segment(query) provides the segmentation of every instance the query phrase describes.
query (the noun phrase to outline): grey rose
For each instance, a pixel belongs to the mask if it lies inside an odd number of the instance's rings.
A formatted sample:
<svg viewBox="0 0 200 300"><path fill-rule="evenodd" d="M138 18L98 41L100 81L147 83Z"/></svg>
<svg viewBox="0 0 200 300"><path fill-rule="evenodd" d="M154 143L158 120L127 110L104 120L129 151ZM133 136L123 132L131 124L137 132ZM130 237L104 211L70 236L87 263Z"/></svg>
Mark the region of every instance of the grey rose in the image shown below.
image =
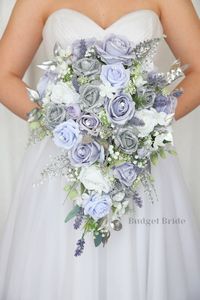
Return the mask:
<svg viewBox="0 0 200 300"><path fill-rule="evenodd" d="M87 166L91 165L97 161L102 162L104 161L104 150L102 146L100 145L95 141L88 143L80 143L76 144L69 154L69 158L71 162L71 164L78 167L79 166Z"/></svg>
<svg viewBox="0 0 200 300"><path fill-rule="evenodd" d="M156 96L156 94L154 90L151 90L153 89L148 87L142 86L138 88L137 91L138 96L141 97L141 104L142 108L147 108L145 109L152 107L154 103Z"/></svg>
<svg viewBox="0 0 200 300"><path fill-rule="evenodd" d="M59 124L67 120L67 117L66 106L61 104L61 105L53 103L50 103L46 105L45 123L47 128L51 130L52 130Z"/></svg>
<svg viewBox="0 0 200 300"><path fill-rule="evenodd" d="M98 107L102 105L103 104L103 100L101 96L100 95L100 89L98 85L94 84L90 83L92 84L86 84L81 86L79 92L80 92L80 96L79 100L81 105L85 108L89 109L93 109L94 107Z"/></svg>
<svg viewBox="0 0 200 300"><path fill-rule="evenodd" d="M121 62L125 65L131 65L132 61L135 56L134 51L134 46L125 36L113 34L109 34L111 35L106 36L102 42L97 42L95 45L97 52L105 63L110 64Z"/></svg>
<svg viewBox="0 0 200 300"><path fill-rule="evenodd" d="M101 66L100 62L96 59L90 58L81 58L73 63L72 66L75 73L79 76L88 76L93 75L100 74Z"/></svg>
<svg viewBox="0 0 200 300"><path fill-rule="evenodd" d="M116 145L120 147L122 151L123 151L128 154L132 154L133 153L137 150L138 146L138 139L136 135L136 129L130 126L125 127L127 128L119 128L117 132L115 137L115 141Z"/></svg>
<svg viewBox="0 0 200 300"><path fill-rule="evenodd" d="M91 135L97 135L100 128L100 121L97 117L96 115L92 114L85 114L81 116L78 121L79 127L81 131L85 131L87 133Z"/></svg>
<svg viewBox="0 0 200 300"><path fill-rule="evenodd" d="M121 94L114 98L115 99L109 100L107 102L106 108L108 115L108 116L111 121L112 122L119 125L123 125L129 121L133 116L135 111L135 104L132 99L132 98L129 94L121 93Z"/></svg>
<svg viewBox="0 0 200 300"><path fill-rule="evenodd" d="M130 163L123 163L123 164L113 167L113 173L114 177L118 179L121 183L128 187L130 187L133 183L137 177L137 169L134 164Z"/></svg>

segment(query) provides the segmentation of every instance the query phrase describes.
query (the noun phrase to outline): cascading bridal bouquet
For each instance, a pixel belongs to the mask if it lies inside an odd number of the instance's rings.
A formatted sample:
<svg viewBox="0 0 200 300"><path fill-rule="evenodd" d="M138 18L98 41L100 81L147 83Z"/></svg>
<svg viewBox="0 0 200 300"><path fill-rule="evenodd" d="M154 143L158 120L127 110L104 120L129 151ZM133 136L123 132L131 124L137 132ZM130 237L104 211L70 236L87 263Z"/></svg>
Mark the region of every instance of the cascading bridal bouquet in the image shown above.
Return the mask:
<svg viewBox="0 0 200 300"><path fill-rule="evenodd" d="M30 141L34 143L41 140L48 135L60 149L60 154L52 159L41 174L42 178L48 178L52 176L67 176L65 188L66 198L73 202L73 208L66 217L65 223L75 217L74 226L75 230L82 226L82 235L77 242L75 257L83 252L85 241L85 234L89 232L93 234L95 246L106 243L110 236L111 229L118 230L122 229L122 216L128 213L132 204L142 207L142 200L137 188L142 184L152 200L153 184L151 173L151 163L156 164L159 156L164 158L168 152L174 154L171 128L178 96L182 95L182 90L175 90L171 93L166 89L172 82L183 75L184 68L180 66L180 62L176 61L166 73L158 72L153 63L153 58L163 37L145 41L136 45L125 37L120 35L109 34L102 41L94 38L77 40L65 50L60 44L56 43L52 60L39 65L45 72L38 84L36 90L27 88L31 100L38 104L39 108L31 111L28 115L28 120L30 128Z"/></svg>

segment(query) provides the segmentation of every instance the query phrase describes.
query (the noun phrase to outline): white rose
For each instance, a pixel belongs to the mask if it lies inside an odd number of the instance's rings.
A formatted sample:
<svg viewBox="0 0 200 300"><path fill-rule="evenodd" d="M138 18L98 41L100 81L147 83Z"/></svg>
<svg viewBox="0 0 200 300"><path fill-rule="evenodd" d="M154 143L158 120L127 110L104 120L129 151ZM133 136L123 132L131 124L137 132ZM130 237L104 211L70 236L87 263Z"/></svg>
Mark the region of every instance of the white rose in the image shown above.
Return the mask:
<svg viewBox="0 0 200 300"><path fill-rule="evenodd" d="M107 193L110 191L111 187L111 183L109 180L108 176L103 175L99 167L94 165L93 165L86 167L82 167L81 171L79 175L79 179L86 189L90 190L94 190L101 194L103 192Z"/></svg>
<svg viewBox="0 0 200 300"><path fill-rule="evenodd" d="M157 126L157 122L155 118L155 114L154 111L146 109L142 109L144 110L137 111L135 114L136 117L142 120L145 124L142 126L137 126L137 130L138 129L140 133L139 132L139 137L144 137L149 135L153 130L155 126L156 124Z"/></svg>
<svg viewBox="0 0 200 300"><path fill-rule="evenodd" d="M166 145L162 142L166 141L171 142L173 145L173 136L171 132L166 132L168 133L164 133L157 135L154 141L153 148L156 150L158 150L159 145L160 147L164 147Z"/></svg>
<svg viewBox="0 0 200 300"><path fill-rule="evenodd" d="M58 84L53 85L51 92L51 100L52 102L60 104L63 103L68 105L72 103L76 103L78 102L79 94L75 92L72 88L68 87L65 83L61 82L56 83Z"/></svg>

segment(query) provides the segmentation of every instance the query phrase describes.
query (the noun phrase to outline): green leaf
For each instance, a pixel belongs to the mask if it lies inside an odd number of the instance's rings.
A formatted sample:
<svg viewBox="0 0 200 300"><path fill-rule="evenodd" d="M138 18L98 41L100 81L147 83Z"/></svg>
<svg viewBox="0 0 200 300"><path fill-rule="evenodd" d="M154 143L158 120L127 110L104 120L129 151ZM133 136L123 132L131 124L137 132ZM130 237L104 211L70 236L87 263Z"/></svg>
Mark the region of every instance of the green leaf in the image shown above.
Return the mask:
<svg viewBox="0 0 200 300"><path fill-rule="evenodd" d="M159 151L159 153L162 158L166 158L166 153L164 149L162 148L160 148Z"/></svg>
<svg viewBox="0 0 200 300"><path fill-rule="evenodd" d="M167 151L172 155L177 155L177 154L176 150L172 149Z"/></svg>
<svg viewBox="0 0 200 300"><path fill-rule="evenodd" d="M74 184L65 185L64 189L67 194L67 198L68 197L71 199L69 200L73 200L79 196L80 196L80 192L78 188L77 190L76 182L75 184L73 183Z"/></svg>
<svg viewBox="0 0 200 300"><path fill-rule="evenodd" d="M97 235L95 235L94 241L95 247L99 246L101 243L103 238L101 234L100 233Z"/></svg>
<svg viewBox="0 0 200 300"><path fill-rule="evenodd" d="M36 121L32 121L34 122L29 123L29 127L33 130L34 130L40 127L40 122Z"/></svg>
<svg viewBox="0 0 200 300"><path fill-rule="evenodd" d="M68 214L65 219L65 223L66 223L74 217L75 217L80 210L80 206L76 205L73 207L73 208Z"/></svg>
<svg viewBox="0 0 200 300"><path fill-rule="evenodd" d="M156 165L158 161L158 153L157 152L153 152L150 157L151 161L153 164L154 165Z"/></svg>

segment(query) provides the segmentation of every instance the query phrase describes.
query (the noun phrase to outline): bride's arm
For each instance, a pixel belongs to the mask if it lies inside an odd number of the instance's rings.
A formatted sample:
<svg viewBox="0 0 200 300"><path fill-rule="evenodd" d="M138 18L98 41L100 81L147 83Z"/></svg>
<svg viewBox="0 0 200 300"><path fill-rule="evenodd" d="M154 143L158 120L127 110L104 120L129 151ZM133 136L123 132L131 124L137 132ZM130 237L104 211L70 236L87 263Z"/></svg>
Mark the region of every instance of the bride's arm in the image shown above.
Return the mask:
<svg viewBox="0 0 200 300"><path fill-rule="evenodd" d="M175 119L177 120L184 116L190 112L197 107L200 103L200 24L199 19L190 0L159 0L160 4L161 16L161 21L163 25L164 32L167 36L167 41L175 56L180 59L182 64L188 64L190 66L186 72L186 78L180 83L178 87L182 86L184 90L184 94L179 98L177 108L176 107Z"/></svg>
<svg viewBox="0 0 200 300"><path fill-rule="evenodd" d="M44 6L46 1L34 0L18 0L12 12L9 22L0 42L0 102L21 118L26 119L26 114L37 105L30 101L27 94L26 85L22 80L24 74L41 42L42 38L43 19L42 16L45 8Z"/></svg>

